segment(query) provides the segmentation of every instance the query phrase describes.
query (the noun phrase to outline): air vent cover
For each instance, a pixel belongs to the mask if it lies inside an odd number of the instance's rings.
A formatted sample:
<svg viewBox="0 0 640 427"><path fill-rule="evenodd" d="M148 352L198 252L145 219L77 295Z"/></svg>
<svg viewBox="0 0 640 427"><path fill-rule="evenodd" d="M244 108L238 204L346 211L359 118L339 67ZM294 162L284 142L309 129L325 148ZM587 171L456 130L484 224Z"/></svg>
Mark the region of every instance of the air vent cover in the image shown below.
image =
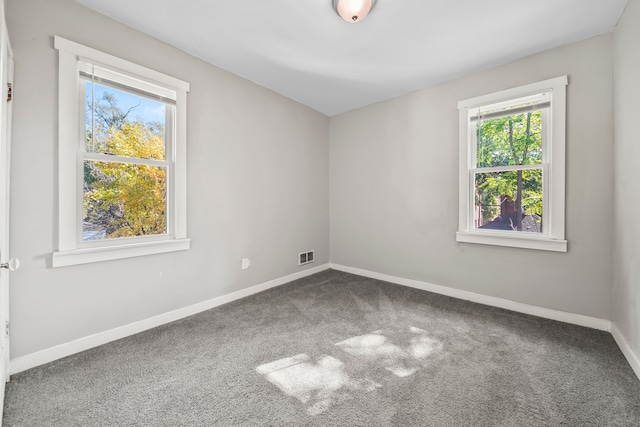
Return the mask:
<svg viewBox="0 0 640 427"><path fill-rule="evenodd" d="M314 262L315 258L313 249L312 251L304 252L299 254L299 265L303 265Z"/></svg>

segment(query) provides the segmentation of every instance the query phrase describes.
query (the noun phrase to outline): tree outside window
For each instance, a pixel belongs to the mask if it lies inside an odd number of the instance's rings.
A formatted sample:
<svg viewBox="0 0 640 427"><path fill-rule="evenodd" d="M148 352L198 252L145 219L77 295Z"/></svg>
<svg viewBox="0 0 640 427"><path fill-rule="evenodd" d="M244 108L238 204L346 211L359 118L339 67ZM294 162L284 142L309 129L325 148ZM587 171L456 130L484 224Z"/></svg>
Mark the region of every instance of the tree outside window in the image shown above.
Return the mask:
<svg viewBox="0 0 640 427"><path fill-rule="evenodd" d="M566 99L568 75L554 78L479 96L458 102L459 118L459 226L455 237L458 242L566 252L567 244L564 234L565 209Z"/></svg>
<svg viewBox="0 0 640 427"><path fill-rule="evenodd" d="M531 232L543 232L543 181L542 158L542 137L543 115L541 109L524 113L476 121L476 147L475 199L476 227L482 229L509 230ZM500 166L515 167L537 165L535 168L506 170L499 170ZM485 167L490 171L484 172Z"/></svg>
<svg viewBox="0 0 640 427"><path fill-rule="evenodd" d="M167 166L152 162L166 160L165 125L165 110L170 107L160 102L147 99L106 86L87 81L85 90L87 100L85 149L87 153L102 155L101 159L85 159L83 166L83 213L82 236L84 241L127 237L131 237L166 234L167 230Z"/></svg>

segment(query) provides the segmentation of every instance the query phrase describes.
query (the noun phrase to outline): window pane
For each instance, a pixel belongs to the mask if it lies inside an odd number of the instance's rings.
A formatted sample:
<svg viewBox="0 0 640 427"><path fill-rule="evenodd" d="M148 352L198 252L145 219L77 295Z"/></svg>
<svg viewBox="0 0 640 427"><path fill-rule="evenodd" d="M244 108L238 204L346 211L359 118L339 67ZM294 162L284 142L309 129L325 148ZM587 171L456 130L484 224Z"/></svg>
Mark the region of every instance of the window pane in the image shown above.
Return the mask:
<svg viewBox="0 0 640 427"><path fill-rule="evenodd" d="M542 211L543 204L542 169L485 173L475 173L475 196L474 227L478 229L487 229L532 232L543 232Z"/></svg>
<svg viewBox="0 0 640 427"><path fill-rule="evenodd" d="M153 166L94 161L84 161L83 241L127 237L167 234L166 209L167 205L166 192L166 168Z"/></svg>
<svg viewBox="0 0 640 427"><path fill-rule="evenodd" d="M541 110L485 120L476 121L476 168L512 165L540 164L542 160L542 115Z"/></svg>
<svg viewBox="0 0 640 427"><path fill-rule="evenodd" d="M161 160L165 160L165 141L166 109L174 107L141 96L87 81L85 85L86 93L86 127L85 150L89 152L105 153L122 156Z"/></svg>

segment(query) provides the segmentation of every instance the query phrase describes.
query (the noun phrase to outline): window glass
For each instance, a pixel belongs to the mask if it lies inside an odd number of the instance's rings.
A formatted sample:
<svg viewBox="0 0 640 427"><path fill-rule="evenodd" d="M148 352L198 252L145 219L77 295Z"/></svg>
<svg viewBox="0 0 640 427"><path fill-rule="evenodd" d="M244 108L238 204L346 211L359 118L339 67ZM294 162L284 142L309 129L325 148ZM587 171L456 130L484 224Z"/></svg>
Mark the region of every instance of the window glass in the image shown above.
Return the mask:
<svg viewBox="0 0 640 427"><path fill-rule="evenodd" d="M89 152L102 153L122 156L165 160L166 140L165 136L167 108L173 108L164 103L103 85L88 80L85 84L86 102L86 110L85 119L86 127L85 150Z"/></svg>
<svg viewBox="0 0 640 427"><path fill-rule="evenodd" d="M542 113L540 109L530 112L477 121L475 126L476 136L476 168L514 165L538 164L542 163Z"/></svg>
<svg viewBox="0 0 640 427"><path fill-rule="evenodd" d="M167 172L165 167L110 162L84 161L83 208L83 224L82 235L83 241L166 234L167 230Z"/></svg>
<svg viewBox="0 0 640 427"><path fill-rule="evenodd" d="M541 94L478 107L469 119L475 142L475 151L474 188L475 202L473 216L473 228L478 229L542 233L544 199L542 165L543 167L543 128L550 97L548 93ZM539 169L530 167L539 164Z"/></svg>
<svg viewBox="0 0 640 427"><path fill-rule="evenodd" d="M166 124L174 106L142 95L134 87L130 93L121 86L117 87L97 82L89 75L84 83L85 111L85 130L82 193L82 221L81 242L98 240L167 234L167 164L166 160L167 144Z"/></svg>
<svg viewBox="0 0 640 427"><path fill-rule="evenodd" d="M543 233L543 200L542 169L528 169L499 172L475 173L475 201L474 224L477 229L534 232Z"/></svg>

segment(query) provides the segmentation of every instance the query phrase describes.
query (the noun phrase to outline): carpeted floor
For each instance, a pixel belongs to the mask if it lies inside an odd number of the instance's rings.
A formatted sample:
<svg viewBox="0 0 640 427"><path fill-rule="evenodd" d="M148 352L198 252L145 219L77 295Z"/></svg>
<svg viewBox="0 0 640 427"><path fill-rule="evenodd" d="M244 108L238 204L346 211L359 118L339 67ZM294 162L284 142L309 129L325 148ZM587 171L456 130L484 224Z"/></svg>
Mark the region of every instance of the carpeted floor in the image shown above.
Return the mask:
<svg viewBox="0 0 640 427"><path fill-rule="evenodd" d="M332 270L327 271L13 376L6 391L4 426L465 426L640 426L640 384L610 334L471 303Z"/></svg>

